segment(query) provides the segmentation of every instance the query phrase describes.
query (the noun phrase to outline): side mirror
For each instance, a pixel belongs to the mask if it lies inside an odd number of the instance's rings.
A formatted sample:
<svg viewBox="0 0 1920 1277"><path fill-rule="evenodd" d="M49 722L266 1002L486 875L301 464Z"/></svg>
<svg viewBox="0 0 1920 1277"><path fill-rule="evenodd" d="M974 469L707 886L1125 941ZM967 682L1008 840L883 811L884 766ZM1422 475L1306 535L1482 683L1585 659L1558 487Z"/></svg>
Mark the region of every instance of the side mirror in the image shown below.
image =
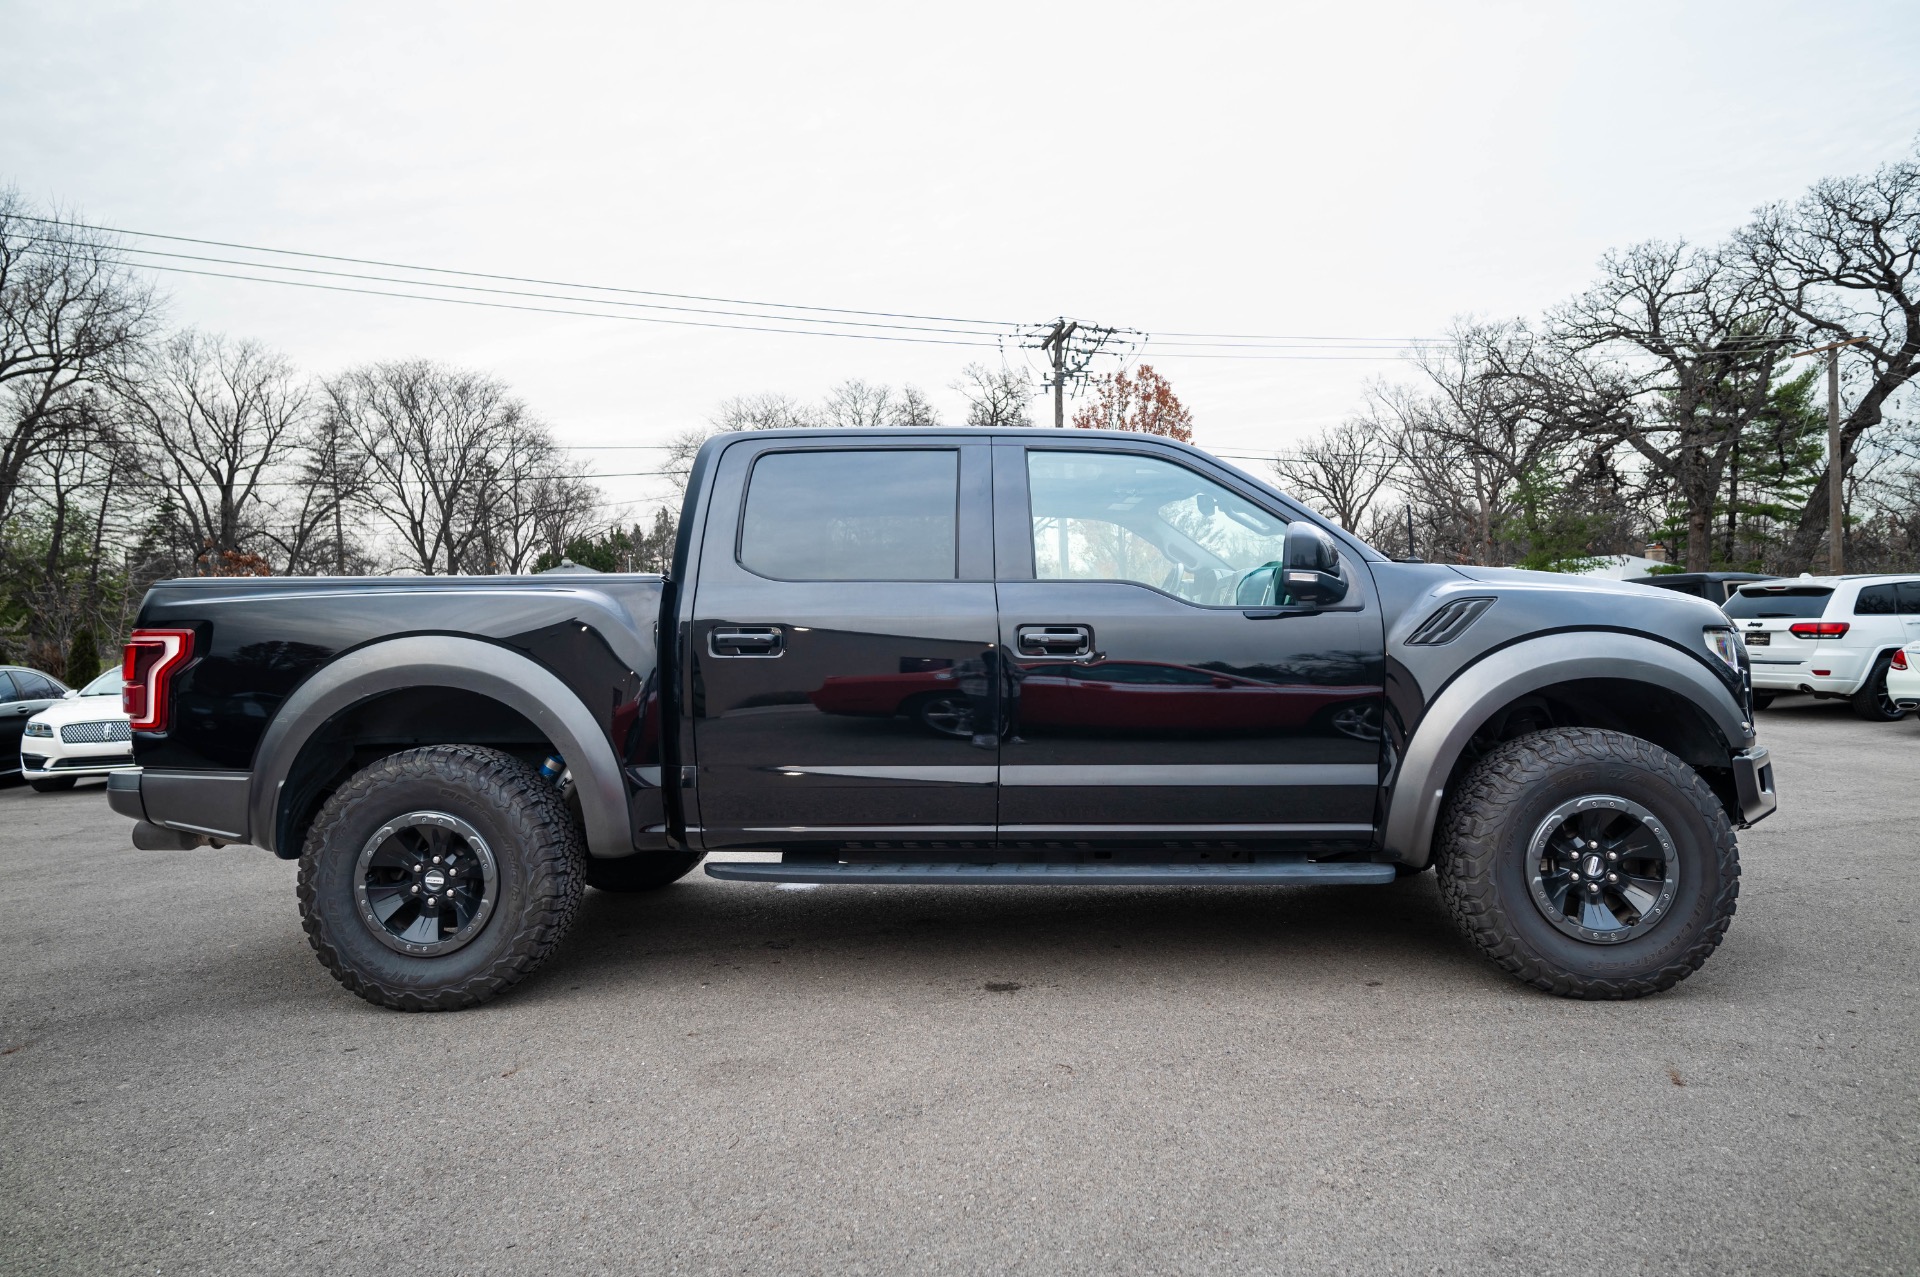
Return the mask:
<svg viewBox="0 0 1920 1277"><path fill-rule="evenodd" d="M1338 550L1331 537L1319 527L1305 520L1295 520L1287 526L1280 584L1286 594L1301 605L1323 607L1339 603L1346 595L1348 587L1341 574Z"/></svg>

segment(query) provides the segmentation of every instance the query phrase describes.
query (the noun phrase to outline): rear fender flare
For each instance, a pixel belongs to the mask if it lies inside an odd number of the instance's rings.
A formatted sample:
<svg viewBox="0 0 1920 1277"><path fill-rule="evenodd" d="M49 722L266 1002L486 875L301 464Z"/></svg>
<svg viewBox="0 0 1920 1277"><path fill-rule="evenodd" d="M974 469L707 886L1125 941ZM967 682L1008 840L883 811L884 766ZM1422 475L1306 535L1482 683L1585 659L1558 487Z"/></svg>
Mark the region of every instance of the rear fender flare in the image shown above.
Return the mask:
<svg viewBox="0 0 1920 1277"><path fill-rule="evenodd" d="M494 644L455 636L417 635L374 643L334 660L300 685L274 716L256 752L249 816L256 843L279 854L282 788L312 735L339 713L364 700L388 692L426 686L449 687L490 697L530 720L566 760L579 799L588 847L596 857L617 858L634 853L624 785L611 743L580 699L550 671L521 654Z"/></svg>
<svg viewBox="0 0 1920 1277"><path fill-rule="evenodd" d="M1602 631L1577 631L1544 636L1500 648L1460 672L1439 693L1425 711L1396 771L1381 840L1388 859L1419 867L1429 861L1434 831L1445 800L1444 788L1468 742L1493 711L1529 693L1560 683L1584 679L1616 679L1652 684L1686 697L1705 714L1729 746L1729 754L1751 743L1752 728L1730 690L1703 663L1667 644L1636 635Z"/></svg>

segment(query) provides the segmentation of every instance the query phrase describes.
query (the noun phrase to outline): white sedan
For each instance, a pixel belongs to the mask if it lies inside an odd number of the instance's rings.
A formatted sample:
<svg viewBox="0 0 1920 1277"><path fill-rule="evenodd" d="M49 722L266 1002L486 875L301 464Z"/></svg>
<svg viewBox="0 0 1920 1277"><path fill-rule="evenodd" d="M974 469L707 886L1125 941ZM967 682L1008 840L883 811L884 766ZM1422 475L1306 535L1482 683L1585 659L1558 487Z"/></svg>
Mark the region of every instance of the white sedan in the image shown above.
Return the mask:
<svg viewBox="0 0 1920 1277"><path fill-rule="evenodd" d="M1920 709L1920 643L1914 643L1894 653L1886 677L1887 693L1897 707L1905 709Z"/></svg>
<svg viewBox="0 0 1920 1277"><path fill-rule="evenodd" d="M125 769L133 765L129 717L121 707L122 673L117 667L104 672L79 691L34 716L26 724L20 746L21 772L35 791L44 792L71 788L77 778Z"/></svg>

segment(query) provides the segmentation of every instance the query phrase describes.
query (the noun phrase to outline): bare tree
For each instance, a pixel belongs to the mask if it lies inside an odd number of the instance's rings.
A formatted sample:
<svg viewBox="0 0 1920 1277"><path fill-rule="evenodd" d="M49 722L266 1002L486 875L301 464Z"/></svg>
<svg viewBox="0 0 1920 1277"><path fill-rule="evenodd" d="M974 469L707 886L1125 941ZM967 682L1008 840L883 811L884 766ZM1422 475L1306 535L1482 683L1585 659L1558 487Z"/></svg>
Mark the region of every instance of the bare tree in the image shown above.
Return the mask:
<svg viewBox="0 0 1920 1277"><path fill-rule="evenodd" d="M974 427L1026 427L1032 425L1028 409L1035 392L1026 373L1004 364L996 369L977 363L967 365L951 387L964 396L969 404L965 424Z"/></svg>
<svg viewBox="0 0 1920 1277"><path fill-rule="evenodd" d="M1397 470L1396 426L1378 415L1346 421L1307 441L1293 454L1274 461L1274 474L1293 495L1319 509L1343 527L1357 531L1374 499L1393 478Z"/></svg>
<svg viewBox="0 0 1920 1277"><path fill-rule="evenodd" d="M112 239L66 221L50 221L35 216L16 191L0 187L0 527L13 509L21 473L42 449L54 446L71 431L87 429L91 419L84 413L66 410L70 399L86 387L111 381L116 370L152 335L157 309L152 291L116 259Z"/></svg>
<svg viewBox="0 0 1920 1277"><path fill-rule="evenodd" d="M938 416L929 399L916 386L905 384L893 401L886 425L903 428L918 428L938 426Z"/></svg>
<svg viewBox="0 0 1920 1277"><path fill-rule="evenodd" d="M1853 340L1844 357L1852 392L1841 422L1841 475L1865 436L1883 423L1892 397L1920 372L1920 147L1915 153L1868 176L1819 181L1801 200L1765 207L1736 240L1736 249L1772 300L1803 326L1813 344ZM1810 562L1828 523L1832 459L1804 503L1790 551L1795 562Z"/></svg>
<svg viewBox="0 0 1920 1277"><path fill-rule="evenodd" d="M1651 471L1667 483L1681 505L1687 531L1686 567L1695 572L1711 567L1713 514L1738 440L1768 411L1774 371L1795 338L1790 319L1755 274L1721 253L1651 241L1603 258L1601 280L1551 316L1565 346L1560 357L1528 383L1570 414L1584 419L1587 436L1601 445L1616 438L1633 449Z"/></svg>
<svg viewBox="0 0 1920 1277"><path fill-rule="evenodd" d="M509 439L528 424L525 406L494 378L421 360L369 364L346 372L326 383L330 408L367 460L368 508L397 534L406 568L426 574L458 572L481 531L476 517L484 509L483 490L494 477Z"/></svg>
<svg viewBox="0 0 1920 1277"><path fill-rule="evenodd" d="M312 395L305 381L285 358L252 341L235 342L189 330L167 341L129 386L127 401L142 455L144 480L165 493L179 522L179 531L194 554L209 556L254 551L268 521L269 505L312 415Z"/></svg>
<svg viewBox="0 0 1920 1277"><path fill-rule="evenodd" d="M894 424L899 408L889 387L870 383L856 378L848 380L833 388L823 403L820 416L823 425L842 428L876 428Z"/></svg>

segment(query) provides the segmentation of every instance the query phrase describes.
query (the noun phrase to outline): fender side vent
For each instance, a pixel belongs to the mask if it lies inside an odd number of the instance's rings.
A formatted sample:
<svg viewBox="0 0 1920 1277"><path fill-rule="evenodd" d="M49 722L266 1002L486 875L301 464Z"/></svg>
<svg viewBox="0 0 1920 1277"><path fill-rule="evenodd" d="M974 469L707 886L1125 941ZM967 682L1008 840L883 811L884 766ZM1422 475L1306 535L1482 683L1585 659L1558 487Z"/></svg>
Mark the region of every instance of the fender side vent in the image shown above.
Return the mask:
<svg viewBox="0 0 1920 1277"><path fill-rule="evenodd" d="M1489 597L1473 597L1452 600L1441 607L1415 629L1404 642L1409 646L1435 646L1450 643L1466 631L1496 600Z"/></svg>

